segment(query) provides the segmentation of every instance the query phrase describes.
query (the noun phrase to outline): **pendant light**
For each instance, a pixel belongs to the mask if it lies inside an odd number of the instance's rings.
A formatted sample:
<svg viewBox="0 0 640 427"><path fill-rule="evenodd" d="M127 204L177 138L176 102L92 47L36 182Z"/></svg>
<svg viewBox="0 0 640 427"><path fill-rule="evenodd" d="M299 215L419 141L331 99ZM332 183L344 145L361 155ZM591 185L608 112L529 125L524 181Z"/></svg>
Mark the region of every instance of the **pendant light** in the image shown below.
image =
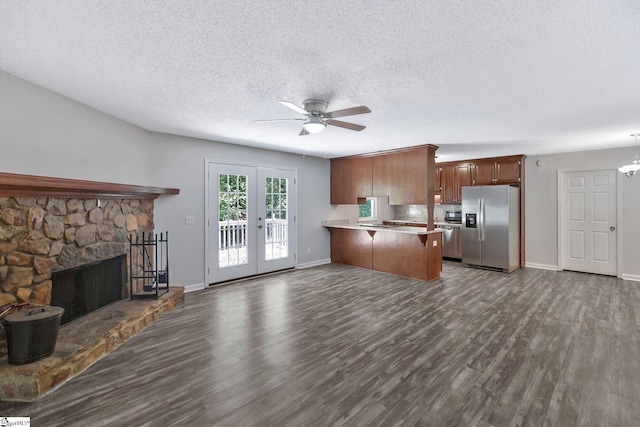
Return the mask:
<svg viewBox="0 0 640 427"><path fill-rule="evenodd" d="M638 153L638 138L640 135L640 133L634 133L629 136L635 137L636 143L636 148L635 159L629 164L622 166L618 168L619 172L623 173L626 177L630 177L634 176L637 171L640 170L640 159Z"/></svg>

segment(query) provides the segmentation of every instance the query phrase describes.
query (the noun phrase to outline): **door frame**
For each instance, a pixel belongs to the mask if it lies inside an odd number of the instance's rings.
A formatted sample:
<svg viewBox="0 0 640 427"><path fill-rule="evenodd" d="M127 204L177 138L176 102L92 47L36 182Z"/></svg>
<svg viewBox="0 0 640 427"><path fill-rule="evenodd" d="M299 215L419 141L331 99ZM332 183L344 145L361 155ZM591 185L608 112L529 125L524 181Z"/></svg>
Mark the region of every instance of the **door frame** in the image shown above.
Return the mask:
<svg viewBox="0 0 640 427"><path fill-rule="evenodd" d="M577 172L586 172L609 171L613 170L615 172L616 214L616 273L615 277L622 278L622 247L623 233L621 233L622 220L621 213L622 187L619 181L620 177L618 171L609 168L599 169L558 169L557 174L557 200L558 204L557 213L557 230L558 235L557 258L557 271L564 271L565 258L564 249L567 243L565 237L565 230L563 219L568 208L565 199L567 189L563 185L564 179L566 174Z"/></svg>
<svg viewBox="0 0 640 427"><path fill-rule="evenodd" d="M209 165L213 163L234 166L262 168L281 170L293 172L295 181L294 190L294 205L293 209L295 238L293 243L294 259L294 269L298 269L298 259L297 254L298 250L298 223L297 219L298 213L298 167L293 167L269 164L237 161L213 158L204 158L204 195L205 201L204 205L205 231L204 270L205 283L204 284L205 289L212 284L210 276L213 271L210 262L210 228L211 226L209 205L210 207L209 169Z"/></svg>

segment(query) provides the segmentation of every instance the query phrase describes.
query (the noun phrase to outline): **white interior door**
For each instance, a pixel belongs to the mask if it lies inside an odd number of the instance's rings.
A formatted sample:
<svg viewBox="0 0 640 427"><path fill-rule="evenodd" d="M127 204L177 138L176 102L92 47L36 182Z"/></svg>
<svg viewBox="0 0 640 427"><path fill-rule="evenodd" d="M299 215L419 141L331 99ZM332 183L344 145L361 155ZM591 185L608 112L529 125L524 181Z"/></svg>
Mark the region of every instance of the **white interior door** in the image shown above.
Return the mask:
<svg viewBox="0 0 640 427"><path fill-rule="evenodd" d="M209 192L208 197L208 242L208 284L217 283L235 279L295 267L295 171L247 166L210 163L208 167Z"/></svg>
<svg viewBox="0 0 640 427"><path fill-rule="evenodd" d="M562 235L561 254L561 265L562 269L609 275L617 275L616 183L616 174L614 170L608 171L587 171L562 173L562 181L563 199L561 203L562 214L560 227Z"/></svg>

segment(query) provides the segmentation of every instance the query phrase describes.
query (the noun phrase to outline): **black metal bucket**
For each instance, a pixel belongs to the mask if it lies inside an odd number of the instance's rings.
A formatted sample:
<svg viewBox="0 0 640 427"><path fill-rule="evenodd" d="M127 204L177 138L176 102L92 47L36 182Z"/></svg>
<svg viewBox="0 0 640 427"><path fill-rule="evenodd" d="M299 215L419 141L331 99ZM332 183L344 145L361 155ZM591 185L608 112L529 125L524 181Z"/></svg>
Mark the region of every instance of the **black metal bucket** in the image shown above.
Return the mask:
<svg viewBox="0 0 640 427"><path fill-rule="evenodd" d="M55 346L62 316L64 312L64 308L48 306L21 310L6 317L8 354L8 360L10 364L19 365L33 362L49 356L53 353Z"/></svg>

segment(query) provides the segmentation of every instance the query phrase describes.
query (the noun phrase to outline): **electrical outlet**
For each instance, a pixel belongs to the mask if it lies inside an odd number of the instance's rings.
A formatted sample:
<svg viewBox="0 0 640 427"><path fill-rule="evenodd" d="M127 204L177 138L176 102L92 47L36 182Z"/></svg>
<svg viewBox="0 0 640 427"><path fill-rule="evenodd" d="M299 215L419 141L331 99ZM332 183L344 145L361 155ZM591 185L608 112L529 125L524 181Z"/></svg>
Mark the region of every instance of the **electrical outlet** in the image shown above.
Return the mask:
<svg viewBox="0 0 640 427"><path fill-rule="evenodd" d="M433 247L437 247L437 242L438 244L437 240L434 240L432 244Z"/></svg>
<svg viewBox="0 0 640 427"><path fill-rule="evenodd" d="M185 219L185 224L188 225L193 225L195 223L195 219L194 216L186 216Z"/></svg>
<svg viewBox="0 0 640 427"><path fill-rule="evenodd" d="M312 251L311 248L307 248L306 252L308 256L309 255L313 252Z"/></svg>

